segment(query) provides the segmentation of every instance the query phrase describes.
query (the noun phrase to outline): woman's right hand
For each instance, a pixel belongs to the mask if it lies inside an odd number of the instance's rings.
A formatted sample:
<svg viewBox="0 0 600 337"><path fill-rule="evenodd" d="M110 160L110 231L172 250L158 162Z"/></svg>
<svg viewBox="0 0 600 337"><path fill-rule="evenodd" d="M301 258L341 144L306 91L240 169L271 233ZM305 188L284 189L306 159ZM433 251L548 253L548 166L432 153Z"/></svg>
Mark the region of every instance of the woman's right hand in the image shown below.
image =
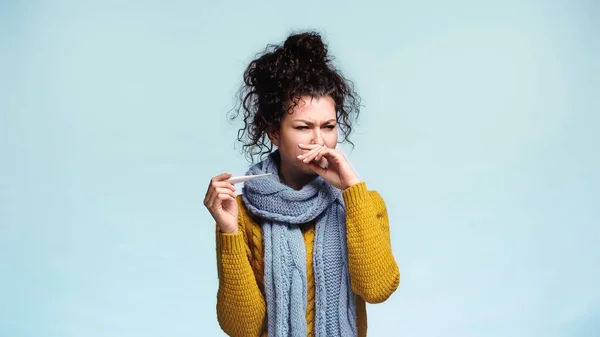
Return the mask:
<svg viewBox="0 0 600 337"><path fill-rule="evenodd" d="M238 215L238 208L235 191L235 186L226 180L233 176L229 173L223 173L212 178L205 196L204 204L216 222L219 227L221 232L231 234L236 234L238 229L237 221Z"/></svg>

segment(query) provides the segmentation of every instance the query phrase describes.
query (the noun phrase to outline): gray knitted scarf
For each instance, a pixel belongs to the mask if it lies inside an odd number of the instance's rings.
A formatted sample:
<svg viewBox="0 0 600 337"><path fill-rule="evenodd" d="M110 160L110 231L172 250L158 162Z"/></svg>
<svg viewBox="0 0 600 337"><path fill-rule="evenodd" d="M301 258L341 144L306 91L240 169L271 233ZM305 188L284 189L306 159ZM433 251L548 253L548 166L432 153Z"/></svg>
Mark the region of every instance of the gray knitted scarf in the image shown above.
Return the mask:
<svg viewBox="0 0 600 337"><path fill-rule="evenodd" d="M248 174L272 173L272 175L244 182L243 199L247 208L261 220L264 251L264 281L267 306L268 332L269 337L305 337L307 333L306 315L307 295L306 250L300 225L316 220L314 246L313 265L315 281L315 335L319 337L356 336L355 294L351 291L347 260L347 253L345 208L340 190L318 177L298 191L281 183L278 174L279 152L275 151L264 160L254 165L249 169Z"/></svg>

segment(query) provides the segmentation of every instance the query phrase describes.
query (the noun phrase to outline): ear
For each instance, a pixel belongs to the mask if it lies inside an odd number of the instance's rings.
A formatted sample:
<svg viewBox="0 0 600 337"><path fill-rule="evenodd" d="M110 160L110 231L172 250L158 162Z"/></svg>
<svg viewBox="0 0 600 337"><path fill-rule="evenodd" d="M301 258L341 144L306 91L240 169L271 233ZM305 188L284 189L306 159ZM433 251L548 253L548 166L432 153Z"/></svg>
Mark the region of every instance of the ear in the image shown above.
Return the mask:
<svg viewBox="0 0 600 337"><path fill-rule="evenodd" d="M271 130L266 132L268 133L267 134L269 139L271 143L277 147L279 147L279 133Z"/></svg>

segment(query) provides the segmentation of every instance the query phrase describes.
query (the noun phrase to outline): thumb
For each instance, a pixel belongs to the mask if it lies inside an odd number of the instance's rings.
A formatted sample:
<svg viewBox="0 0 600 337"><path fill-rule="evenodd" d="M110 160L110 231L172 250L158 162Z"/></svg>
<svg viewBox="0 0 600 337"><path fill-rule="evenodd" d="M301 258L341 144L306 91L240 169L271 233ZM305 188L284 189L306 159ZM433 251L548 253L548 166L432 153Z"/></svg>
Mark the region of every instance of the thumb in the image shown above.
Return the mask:
<svg viewBox="0 0 600 337"><path fill-rule="evenodd" d="M314 162L311 162L307 165L309 165L309 167L313 169L318 175L322 175L326 173L327 172L327 168L324 168Z"/></svg>

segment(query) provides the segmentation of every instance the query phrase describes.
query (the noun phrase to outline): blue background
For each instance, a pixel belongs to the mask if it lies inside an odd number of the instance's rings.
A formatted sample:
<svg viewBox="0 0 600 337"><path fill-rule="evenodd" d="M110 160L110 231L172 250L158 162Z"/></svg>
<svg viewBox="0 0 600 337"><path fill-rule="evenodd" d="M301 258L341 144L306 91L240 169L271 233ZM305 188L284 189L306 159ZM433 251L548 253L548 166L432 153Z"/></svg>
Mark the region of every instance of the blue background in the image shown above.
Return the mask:
<svg viewBox="0 0 600 337"><path fill-rule="evenodd" d="M280 43L292 30L310 28L321 30L342 71L354 81L365 105L352 138L357 148L343 147L360 177L383 196L389 207L393 250L403 274L400 288L386 303L369 306L369 336L600 336L600 103L600 4L593 1L327 1L230 1L203 3L196 1L5 1L0 2L0 337L129 336L220 336L215 310L217 286L214 225L202 202L209 178L224 171L242 175L248 166L235 140L239 124L226 121L246 64L269 43Z"/></svg>

